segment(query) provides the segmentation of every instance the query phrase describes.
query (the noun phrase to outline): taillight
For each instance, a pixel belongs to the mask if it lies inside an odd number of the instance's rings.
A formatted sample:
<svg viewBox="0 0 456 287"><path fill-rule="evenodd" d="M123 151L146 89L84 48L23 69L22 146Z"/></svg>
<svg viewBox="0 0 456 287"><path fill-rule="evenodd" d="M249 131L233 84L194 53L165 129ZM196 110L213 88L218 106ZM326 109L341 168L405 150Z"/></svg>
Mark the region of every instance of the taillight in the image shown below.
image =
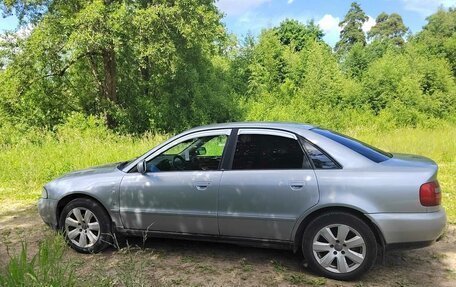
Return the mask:
<svg viewBox="0 0 456 287"><path fill-rule="evenodd" d="M420 201L423 206L435 206L440 205L441 201L441 194L439 185L438 181L433 181L435 182L429 182L422 185L421 184L420 191Z"/></svg>

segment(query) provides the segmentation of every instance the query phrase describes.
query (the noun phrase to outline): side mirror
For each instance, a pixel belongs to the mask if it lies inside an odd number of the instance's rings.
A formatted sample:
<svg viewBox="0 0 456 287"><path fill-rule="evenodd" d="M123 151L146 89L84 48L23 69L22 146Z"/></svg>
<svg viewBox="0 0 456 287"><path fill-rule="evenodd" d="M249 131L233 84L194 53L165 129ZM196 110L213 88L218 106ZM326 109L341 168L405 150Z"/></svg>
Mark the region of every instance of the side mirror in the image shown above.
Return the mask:
<svg viewBox="0 0 456 287"><path fill-rule="evenodd" d="M206 155L207 152L205 147L200 147L196 150L196 154L201 156L202 155Z"/></svg>
<svg viewBox="0 0 456 287"><path fill-rule="evenodd" d="M147 169L146 162L145 160L141 160L137 165L137 169L139 173L144 174L146 173Z"/></svg>

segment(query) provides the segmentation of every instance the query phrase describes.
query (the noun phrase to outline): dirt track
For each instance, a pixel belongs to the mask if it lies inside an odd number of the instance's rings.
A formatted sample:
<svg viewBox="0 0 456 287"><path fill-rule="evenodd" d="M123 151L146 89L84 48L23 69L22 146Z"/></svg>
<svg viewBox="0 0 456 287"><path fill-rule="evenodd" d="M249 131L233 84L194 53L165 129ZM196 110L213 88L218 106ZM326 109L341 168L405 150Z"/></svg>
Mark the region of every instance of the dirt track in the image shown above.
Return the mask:
<svg viewBox="0 0 456 287"><path fill-rule="evenodd" d="M367 274L357 282L340 282L317 277L304 267L300 256L289 251L275 250L246 247L224 244L162 239L148 239L144 244L141 238L127 238L130 246L119 250L111 249L101 254L83 255L70 250L66 253L65 258L77 264L76 275L81 278L94 279L106 286L121 286L124 281L140 285L151 286L167 285L173 286L354 286L456 286L456 226L449 226L446 236L434 245L423 249L391 252L387 256L385 265L378 264ZM27 241L32 252L36 251L38 243L43 236L52 232L44 225L34 207L25 210L0 214L0 268L4 266L8 259L6 248L7 244L12 252L16 252L22 239Z"/></svg>

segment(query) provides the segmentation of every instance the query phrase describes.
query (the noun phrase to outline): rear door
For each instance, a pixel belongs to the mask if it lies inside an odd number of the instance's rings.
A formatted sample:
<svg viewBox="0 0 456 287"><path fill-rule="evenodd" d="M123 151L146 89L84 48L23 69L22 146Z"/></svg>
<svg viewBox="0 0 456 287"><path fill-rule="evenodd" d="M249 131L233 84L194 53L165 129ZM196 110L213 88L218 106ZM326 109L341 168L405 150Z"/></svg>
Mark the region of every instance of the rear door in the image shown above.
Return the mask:
<svg viewBox="0 0 456 287"><path fill-rule="evenodd" d="M267 129L239 129L237 137L231 167L224 171L220 184L218 204L218 213L220 234L226 236L282 240L290 240L293 228L299 216L318 202L319 194L315 173L301 145L294 134L283 131Z"/></svg>

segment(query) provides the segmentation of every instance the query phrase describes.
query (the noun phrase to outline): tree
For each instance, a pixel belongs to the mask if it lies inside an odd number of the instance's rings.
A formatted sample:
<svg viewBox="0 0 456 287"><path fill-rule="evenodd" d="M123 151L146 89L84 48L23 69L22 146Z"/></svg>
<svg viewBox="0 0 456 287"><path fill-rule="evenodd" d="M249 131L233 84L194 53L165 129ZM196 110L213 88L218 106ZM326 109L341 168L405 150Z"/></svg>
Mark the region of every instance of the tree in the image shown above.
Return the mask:
<svg viewBox="0 0 456 287"><path fill-rule="evenodd" d="M307 42L317 40L322 41L324 34L320 28L315 24L313 20L306 24L303 24L296 20L287 19L280 23L279 27L274 29L278 35L279 39L283 45L292 45L297 52L303 49Z"/></svg>
<svg viewBox="0 0 456 287"><path fill-rule="evenodd" d="M405 43L404 38L409 29L405 26L400 15L396 13L393 13L389 15L383 12L376 17L376 23L367 34L370 39L382 41L391 41L394 45L401 46Z"/></svg>
<svg viewBox="0 0 456 287"><path fill-rule="evenodd" d="M367 49L360 43L356 43L347 53L341 65L342 69L351 77L356 78L360 78L369 65L369 61L367 53Z"/></svg>
<svg viewBox="0 0 456 287"><path fill-rule="evenodd" d="M343 21L340 22L339 25L342 29L340 33L340 40L336 43L335 50L339 53L344 53L348 51L353 45L357 43L366 44L366 39L364 31L362 29L363 24L368 20L368 17L361 8L359 4L353 1L349 10L345 16Z"/></svg>
<svg viewBox="0 0 456 287"><path fill-rule="evenodd" d="M60 122L73 110L83 111L87 114L105 114L110 126L131 132L138 132L153 128L169 131L183 128L196 123L228 120L231 111L220 111L228 106L223 76L220 72L220 61L214 61L213 57L220 55L226 36L225 30L220 21L222 16L212 0L177 0L173 1L153 0L130 1L112 0L76 0L72 1L54 0L6 0L0 2L3 12L19 15L22 27L31 23L34 27L29 37L10 50L7 67L0 79L3 88L0 92L0 102L13 118L33 124L50 127ZM210 102L218 107L213 114L207 106ZM188 109L185 113L176 111Z"/></svg>
<svg viewBox="0 0 456 287"><path fill-rule="evenodd" d="M393 51L388 51L379 59L373 62L365 73L362 80L364 91L362 95L363 101L370 106L371 110L378 114L383 110L388 110L393 111L394 116L399 124L406 125L416 125L418 117L427 118L444 118L450 116L455 112L456 102L456 86L447 62L436 57L419 55L413 47L404 49L403 53L396 53Z"/></svg>
<svg viewBox="0 0 456 287"><path fill-rule="evenodd" d="M428 23L423 28L423 30L413 37L412 42L421 50L423 54L429 54L445 58L450 63L454 76L456 76L456 8L449 8L448 10L440 9L434 14L427 18Z"/></svg>

